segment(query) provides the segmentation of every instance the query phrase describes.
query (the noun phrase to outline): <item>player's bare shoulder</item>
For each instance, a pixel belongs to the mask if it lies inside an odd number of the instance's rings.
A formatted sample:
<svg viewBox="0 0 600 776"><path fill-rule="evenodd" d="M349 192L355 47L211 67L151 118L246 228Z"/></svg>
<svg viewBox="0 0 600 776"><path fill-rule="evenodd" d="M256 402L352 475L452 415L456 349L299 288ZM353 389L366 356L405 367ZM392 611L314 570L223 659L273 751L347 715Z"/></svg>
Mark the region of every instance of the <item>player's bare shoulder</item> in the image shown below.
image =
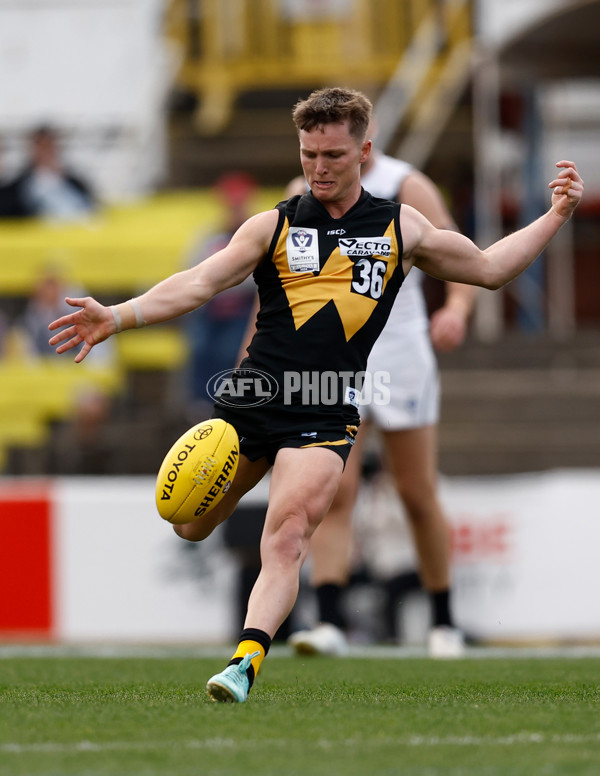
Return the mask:
<svg viewBox="0 0 600 776"><path fill-rule="evenodd" d="M257 246L262 251L266 253L269 247L277 226L279 218L279 211L273 208L272 210L262 211L250 217L239 228L232 238L232 243L235 241L250 242Z"/></svg>
<svg viewBox="0 0 600 776"><path fill-rule="evenodd" d="M400 227L402 236L403 248L403 260L410 259L413 255L414 251L418 248L428 230L433 230L434 228L430 222L417 210L413 207L403 203L400 210Z"/></svg>
<svg viewBox="0 0 600 776"><path fill-rule="evenodd" d="M279 212L274 209L255 214L246 220L235 232L226 248L215 255L222 261L223 254L236 270L240 270L242 279L256 268L267 255L278 224Z"/></svg>

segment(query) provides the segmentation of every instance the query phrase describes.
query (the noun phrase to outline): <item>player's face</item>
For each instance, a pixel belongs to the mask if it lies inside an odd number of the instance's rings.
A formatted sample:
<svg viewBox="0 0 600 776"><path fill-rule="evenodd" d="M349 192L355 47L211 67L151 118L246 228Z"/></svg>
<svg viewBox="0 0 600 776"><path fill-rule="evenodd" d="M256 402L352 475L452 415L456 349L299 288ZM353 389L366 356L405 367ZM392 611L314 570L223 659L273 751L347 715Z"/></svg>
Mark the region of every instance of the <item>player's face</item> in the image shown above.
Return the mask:
<svg viewBox="0 0 600 776"><path fill-rule="evenodd" d="M351 207L358 198L360 191L360 167L369 155L371 144L368 140L361 143L349 133L347 122L323 125L309 132L301 130L299 135L301 162L306 180L314 196L325 205L344 206Z"/></svg>

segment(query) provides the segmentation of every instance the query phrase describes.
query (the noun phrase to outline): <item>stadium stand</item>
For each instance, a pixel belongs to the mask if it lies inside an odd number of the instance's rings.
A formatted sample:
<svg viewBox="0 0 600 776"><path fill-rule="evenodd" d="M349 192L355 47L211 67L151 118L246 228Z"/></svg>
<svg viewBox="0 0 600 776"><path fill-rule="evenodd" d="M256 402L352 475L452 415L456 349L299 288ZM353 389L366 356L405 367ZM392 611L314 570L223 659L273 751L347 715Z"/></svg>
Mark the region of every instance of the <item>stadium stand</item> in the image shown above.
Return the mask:
<svg viewBox="0 0 600 776"><path fill-rule="evenodd" d="M10 450L22 461L23 449L33 451L48 443L52 424L70 417L74 413L77 395L91 385L111 396L121 388L123 376L121 370L111 366L80 369L72 363L61 363L49 358L30 362L19 359L4 359L0 364L0 466L8 464ZM18 459L13 457L13 466Z"/></svg>
<svg viewBox="0 0 600 776"><path fill-rule="evenodd" d="M470 43L473 2L425 0L355 0L351 13L338 17L344 2L206 0L202 3L169 0L166 33L179 49L181 65L175 79L179 96L194 112L172 110L169 119L170 167L168 184L179 189L108 207L87 223L58 226L42 222L18 223L3 221L0 233L0 265L0 302L13 312L31 290L42 267L50 260L62 263L76 280L107 302L137 293L180 267L191 241L217 217L206 187L226 169L245 168L271 187L262 191L261 206L268 207L281 198L280 186L298 172L297 140L289 119L290 105L306 91L340 79L378 96L408 96L404 109L393 116L380 115L380 134L389 137L388 150L409 149L413 162L427 152L459 95ZM441 359L444 404L440 432L441 469L448 473L501 471L506 466L523 470L565 464L598 465L600 453L592 433L598 413L594 390L600 358L592 338L578 332L576 341L537 340L496 349L472 343L450 359ZM178 407L177 377L186 359L186 341L175 325L117 339L117 368L103 378L115 406L108 437L125 441L112 445L111 472L153 472L170 442L183 429ZM42 366L10 363L5 359L0 366L0 473L42 472L40 453L60 460L72 443L67 396L77 385L69 383L72 369L61 361L61 379ZM575 226L578 251L577 300L587 299L591 315L583 322L598 326L595 288L582 274L581 226ZM587 279L597 266L597 203L588 218L589 243ZM118 140L159 134L130 129L100 134L106 150L118 145ZM457 140L445 134L443 154L434 158L435 165L457 163ZM435 94L442 113L431 113L422 94ZM551 380L530 374L534 363L553 371ZM7 151L18 145L18 131L9 131ZM577 384L578 402L567 402L565 392ZM473 140L466 129L460 144L463 149ZM516 404L529 408L527 426ZM110 168L94 147L100 169ZM102 191L123 191L115 182ZM118 165L121 172L145 167ZM316 14L317 6L330 10Z"/></svg>
<svg viewBox="0 0 600 776"><path fill-rule="evenodd" d="M469 81L472 46L472 0L454 0L450 3L433 0L355 0L351 3L332 0L316 3L305 0L262 0L251 4L238 0L226 4L213 0L202 3L202 13L183 0L172 0L167 18L167 32L180 51L181 63L175 78L181 102L194 110L192 125L176 115L172 117L171 171L175 180L187 181L193 175L215 177L222 172L223 159L229 167L246 169L262 182L286 181L298 174L296 138L289 121L290 105L316 87L339 83L363 89L382 106L377 110L381 136L392 151L406 141L415 155L421 157L430 150Z"/></svg>
<svg viewBox="0 0 600 776"><path fill-rule="evenodd" d="M0 360L0 472L30 474L48 470L48 460L60 474L59 464L75 441L69 422L75 420L75 396L87 382L105 392L114 403L114 429L107 429L107 435L117 438L121 429L136 415L145 415L135 436L126 428L124 450L117 452L118 444L112 444L113 458L105 464L109 471L130 471L133 465L142 471L152 471L169 437L167 430L173 421L168 408L179 371L185 367L188 352L185 334L179 326L164 325L139 332L125 333L115 340L116 356L114 365L91 369L73 364L71 356L30 360L15 347ZM182 267L191 243L221 217L221 206L207 189L157 194L129 205L108 207L96 218L85 223L59 224L35 220L3 222L0 234L0 256L10 256L12 260L0 262L0 305L12 309L14 319L49 262L61 268L67 278L108 301L134 295ZM257 207L268 207L281 198L281 190L265 188L259 194ZM138 447L135 454L127 454L127 442Z"/></svg>
<svg viewBox="0 0 600 776"><path fill-rule="evenodd" d="M445 3L434 0L410 0L400 3L395 0L357 0L352 3L328 1L318 3L293 0L277 3L272 0L259 0L251 4L238 0L225 4L217 0L205 0L202 12L192 13L186 0L172 0L168 18L169 32L180 44L184 56L178 80L199 95L198 128L209 134L222 131L231 119L236 99L243 92L258 88L267 89L312 88L315 84L350 80L360 88L380 88L389 81L404 56L411 60L413 78L422 67L425 80L414 78L417 87L429 88L439 75L440 66L448 53L460 42L470 38L471 3L461 0ZM428 38L419 52L419 37Z"/></svg>
<svg viewBox="0 0 600 776"><path fill-rule="evenodd" d="M483 475L538 471L575 467L600 467L600 438L597 427L600 404L598 389L600 382L600 349L597 330L579 330L577 336L560 343L547 335L527 338L515 331L505 334L501 349L472 341L465 348L449 357L441 353L439 358L442 380L442 404L439 436L440 470L449 475L479 474Z"/></svg>

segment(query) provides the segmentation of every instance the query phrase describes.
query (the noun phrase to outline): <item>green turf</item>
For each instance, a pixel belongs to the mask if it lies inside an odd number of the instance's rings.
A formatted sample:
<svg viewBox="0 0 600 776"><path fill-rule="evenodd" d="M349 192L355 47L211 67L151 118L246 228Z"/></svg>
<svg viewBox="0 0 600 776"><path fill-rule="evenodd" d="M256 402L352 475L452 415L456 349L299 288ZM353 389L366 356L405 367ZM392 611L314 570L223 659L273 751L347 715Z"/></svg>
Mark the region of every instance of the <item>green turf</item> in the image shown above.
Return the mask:
<svg viewBox="0 0 600 776"><path fill-rule="evenodd" d="M600 775L600 658L480 659L446 662L417 659L303 659L272 656L266 661L248 702L242 705L213 704L204 693L206 678L223 667L223 660L190 657L105 659L82 657L7 658L0 660L0 776L134 776L195 775L360 776L394 774L425 776L475 774L479 776Z"/></svg>

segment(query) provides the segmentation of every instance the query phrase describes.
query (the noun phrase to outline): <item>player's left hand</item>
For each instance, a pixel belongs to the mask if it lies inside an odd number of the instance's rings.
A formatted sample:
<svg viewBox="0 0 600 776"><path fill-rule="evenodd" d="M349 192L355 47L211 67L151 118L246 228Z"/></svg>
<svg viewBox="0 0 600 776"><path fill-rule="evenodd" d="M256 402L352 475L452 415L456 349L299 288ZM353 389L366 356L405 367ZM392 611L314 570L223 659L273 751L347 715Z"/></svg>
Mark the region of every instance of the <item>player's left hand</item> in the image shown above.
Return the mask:
<svg viewBox="0 0 600 776"><path fill-rule="evenodd" d="M435 311L432 315L430 321L430 337L434 348L439 351L452 351L463 343L467 332L467 319L465 314L453 307L445 306Z"/></svg>
<svg viewBox="0 0 600 776"><path fill-rule="evenodd" d="M553 189L551 205L552 210L558 215L566 220L571 216L573 212L580 202L583 195L584 183L574 163L565 159L556 163L556 166L561 169L557 177L549 183L549 188Z"/></svg>

